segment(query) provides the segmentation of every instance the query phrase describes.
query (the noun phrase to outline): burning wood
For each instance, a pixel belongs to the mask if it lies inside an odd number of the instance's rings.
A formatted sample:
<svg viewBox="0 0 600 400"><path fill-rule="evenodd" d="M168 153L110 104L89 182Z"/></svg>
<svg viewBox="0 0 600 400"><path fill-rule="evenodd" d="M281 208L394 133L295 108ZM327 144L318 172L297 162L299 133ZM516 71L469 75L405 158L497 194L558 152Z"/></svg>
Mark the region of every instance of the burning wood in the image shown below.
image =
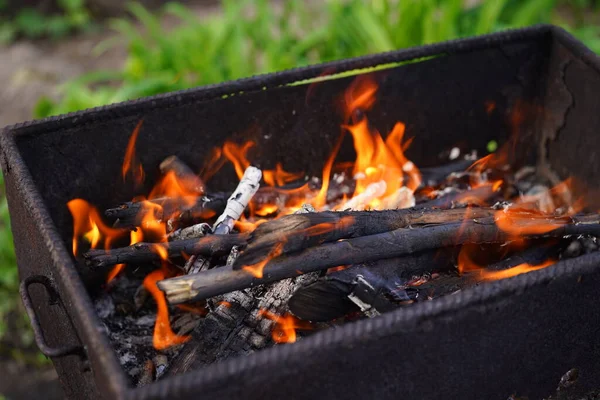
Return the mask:
<svg viewBox="0 0 600 400"><path fill-rule="evenodd" d="M143 343L163 358L144 352L136 359L138 380L145 384L165 374L178 373L236 355L247 354L273 344L294 341L303 335L295 331L310 327L312 322L331 324L366 317L456 292L491 280L507 278L550 266L556 259L598 250L595 238L600 236L600 214L585 214L566 183L552 188L530 168L514 171L508 160L509 146L483 158L456 159L444 165L419 169L405 154L411 139L405 140L405 124L398 122L384 138L367 118L378 88L375 82L359 79L349 88L343 100L343 132L324 165L322 177L310 177L299 171L288 172L280 162L272 169L252 167L250 154L255 142L236 143L229 141L214 151L199 177L176 156L167 157L160 165L161 177L149 194L105 211L113 225L105 223L96 209L79 198L67 204L74 218L73 255L82 257L91 269L107 269L110 295L118 298L124 290L131 304L121 317L146 313L136 321L145 325ZM205 183L224 163L231 163L240 182L232 193L209 192ZM139 190L145 174L135 155L135 141L141 132L138 124L127 147L122 178L132 180ZM356 155L354 162L335 162L346 134L351 137ZM98 307L111 330L115 305L107 312ZM114 342L124 339L111 333Z"/></svg>
<svg viewBox="0 0 600 400"><path fill-rule="evenodd" d="M169 302L176 304L182 302L207 298L234 290L238 290L340 265L367 262L402 256L421 251L469 243L505 243L515 237L503 230L495 223L493 218L478 220L469 220L414 229L401 228L393 231L330 243L309 248L299 253L267 260L261 267L260 273L249 273L245 269L235 270L227 267L217 268L190 276L182 276L158 282L159 288L164 291ZM520 233L520 238L549 237L562 237L572 235L589 235L600 236L600 216L595 214L576 218L552 217L539 218L531 214L510 217L516 224L509 229Z"/></svg>
<svg viewBox="0 0 600 400"><path fill-rule="evenodd" d="M161 260L161 253L167 252L169 258L180 258L182 254L193 255L218 256L230 251L233 246L245 247L242 256L235 264L239 270L242 265L254 264L268 253L277 243L284 243L283 254L295 252L317 244L385 232L400 228L421 225L449 223L462 221L469 216L473 218L493 217L495 210L483 208L467 209L437 210L398 210L347 212L326 212L289 215L260 225L250 234L212 235L196 239L176 240L166 243L137 243L129 247L106 250L90 250L84 254L85 261L91 268L99 268L122 263L141 263ZM205 228L201 225L193 230Z"/></svg>

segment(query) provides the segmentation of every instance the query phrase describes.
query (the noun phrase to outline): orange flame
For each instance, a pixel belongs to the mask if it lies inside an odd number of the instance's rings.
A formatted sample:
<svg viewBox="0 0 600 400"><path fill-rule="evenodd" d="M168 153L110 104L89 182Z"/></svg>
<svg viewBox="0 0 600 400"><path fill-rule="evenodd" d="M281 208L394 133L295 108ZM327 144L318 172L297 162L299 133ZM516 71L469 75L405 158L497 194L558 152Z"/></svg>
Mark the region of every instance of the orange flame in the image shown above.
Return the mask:
<svg viewBox="0 0 600 400"><path fill-rule="evenodd" d="M256 144L252 141L248 141L242 145L239 145L233 142L227 141L223 146L223 154L234 166L237 175L240 180L243 176L245 169L251 165L247 158L247 154L250 148L251 148Z"/></svg>
<svg viewBox="0 0 600 400"><path fill-rule="evenodd" d="M107 278L106 282L108 283L112 281L114 279L122 272L126 265L127 264L116 264L111 270L107 276Z"/></svg>
<svg viewBox="0 0 600 400"><path fill-rule="evenodd" d="M264 268L269 261L278 256L283 252L283 247L285 242L280 242L275 245L264 260L262 260L257 263L251 265L243 266L242 269L246 271L255 277L261 279L263 275Z"/></svg>
<svg viewBox="0 0 600 400"><path fill-rule="evenodd" d="M126 265L124 264L117 264L112 268L107 277L107 283L111 282L114 279L122 272ZM142 229L138 229L130 232L130 245L141 242L143 239L143 234L141 230Z"/></svg>
<svg viewBox="0 0 600 400"><path fill-rule="evenodd" d="M359 75L351 84L344 94L346 121L355 110L368 111L374 104L376 99L374 94L378 91L378 86L371 76L367 75Z"/></svg>
<svg viewBox="0 0 600 400"><path fill-rule="evenodd" d="M263 316L268 319L274 321L275 325L272 331L272 338L275 343L294 343L297 339L297 335L296 330L308 330L312 329L312 325L308 322L300 320L288 313L282 316L277 315L262 308L259 312L259 316Z"/></svg>
<svg viewBox="0 0 600 400"><path fill-rule="evenodd" d="M130 138L127 146L125 155L122 167L122 175L124 182L128 174L131 173L133 180L136 185L143 183L144 177L144 172L143 168L141 164L137 162L135 151L135 146L143 121L141 119L136 126Z"/></svg>
<svg viewBox="0 0 600 400"><path fill-rule="evenodd" d="M514 237L520 237L528 235L532 235L543 234L562 227L568 220L563 220L555 218L550 218L547 214L520 212L517 210L508 209L495 212L495 224L503 231Z"/></svg>
<svg viewBox="0 0 600 400"><path fill-rule="evenodd" d="M179 336L173 332L170 325L168 308L164 293L157 287L156 283L161 280L165 279L165 273L161 270L155 270L146 276L143 282L143 285L146 290L151 293L157 304L157 314L153 338L153 345L156 350L164 350L172 346L187 342L190 338L190 336Z"/></svg>
<svg viewBox="0 0 600 400"><path fill-rule="evenodd" d="M168 260L168 251L165 247L158 244L156 244L151 247L151 251L152 251L159 255L160 259L164 261Z"/></svg>
<svg viewBox="0 0 600 400"><path fill-rule="evenodd" d="M282 167L281 163L277 163L275 170L265 170L263 173L263 178L267 185L272 186L283 186L288 183L295 181L303 177L304 173L294 173L286 172Z"/></svg>
<svg viewBox="0 0 600 400"><path fill-rule="evenodd" d="M487 281L504 279L516 276L522 274L541 269L545 268L554 264L556 261L549 259L537 265L532 265L528 263L524 263L508 269L499 271L488 271L482 270L480 275L481 279Z"/></svg>
<svg viewBox="0 0 600 400"><path fill-rule="evenodd" d="M66 203L73 218L73 232L72 247L73 255L77 256L80 241L82 237L91 244L91 248L97 248L103 241L105 249L109 249L113 241L124 237L126 231L109 227L103 222L99 213L96 208L83 199L74 199Z"/></svg>

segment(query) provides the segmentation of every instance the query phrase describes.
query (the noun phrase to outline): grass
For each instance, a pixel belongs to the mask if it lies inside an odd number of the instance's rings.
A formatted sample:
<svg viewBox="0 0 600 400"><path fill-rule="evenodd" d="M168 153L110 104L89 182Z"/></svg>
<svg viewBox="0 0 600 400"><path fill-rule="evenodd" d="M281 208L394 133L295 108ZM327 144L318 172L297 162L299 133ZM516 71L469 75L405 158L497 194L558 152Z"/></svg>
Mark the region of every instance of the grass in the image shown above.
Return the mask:
<svg viewBox="0 0 600 400"><path fill-rule="evenodd" d="M82 76L62 86L56 98L44 97L35 106L35 117L44 117L125 100L314 63L385 51L546 22L558 23L574 33L596 52L600 52L600 32L597 26L586 24L587 11L600 5L599 0L581 0L569 3L570 18L559 18L556 13L557 0L498 0L481 2L477 7L464 8L464 0L358 0L311 2L289 0L275 8L266 0L222 0L223 13L200 20L180 3L167 3L159 14L152 14L140 5L131 3L129 8L135 20L119 19L110 21L110 26L119 33L116 42L127 42L128 55L122 69L113 71L96 71ZM0 190L0 325L0 341L6 328L1 321L17 308L18 281L5 197ZM160 24L163 13L173 16L181 21L173 30L165 30ZM81 9L82 1L68 0L64 4L71 4L74 17ZM113 43L105 42L96 49L98 55Z"/></svg>
<svg viewBox="0 0 600 400"><path fill-rule="evenodd" d="M131 4L129 8L136 22L122 19L110 21L110 26L119 33L119 42L126 41L128 45L128 57L122 69L117 71L97 71L83 76L61 87L58 100L45 97L39 101L35 110L36 117L43 117L125 100L309 64L379 52L549 21L556 0L503 0L487 1L476 7L465 8L462 0L359 0L312 2L297 0L286 1L279 7L273 7L268 0L223 0L223 14L200 20L179 3L168 3L161 12L179 18L180 24L169 32L160 25L160 15L154 15L138 4ZM99 53L111 43L104 43L99 48ZM143 29L138 29L134 22L141 24Z"/></svg>
<svg viewBox="0 0 600 400"><path fill-rule="evenodd" d="M8 6L8 0L0 0L0 44L5 43L9 43L19 38L37 39L42 38L47 38L58 39L64 37L70 33L87 29L91 26L91 17L89 11L86 9L84 0L57 0L57 4L60 11L51 15L45 15L31 7L25 7L18 10L14 16L3 16L2 13Z"/></svg>

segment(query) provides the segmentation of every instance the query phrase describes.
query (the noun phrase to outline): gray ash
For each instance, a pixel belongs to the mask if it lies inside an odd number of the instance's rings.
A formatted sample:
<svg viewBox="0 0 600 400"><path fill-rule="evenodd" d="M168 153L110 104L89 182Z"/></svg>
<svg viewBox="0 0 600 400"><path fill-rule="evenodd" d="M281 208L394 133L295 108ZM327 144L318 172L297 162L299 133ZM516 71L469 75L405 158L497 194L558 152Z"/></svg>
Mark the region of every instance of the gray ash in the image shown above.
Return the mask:
<svg viewBox="0 0 600 400"><path fill-rule="evenodd" d="M145 384L147 369L151 364L153 377L150 381L159 378L166 367L164 361L157 364L156 360L166 360L166 366L179 352L181 345L174 346L166 350L158 351L153 346L153 336L156 319L156 307L153 297L148 294L143 302L139 301L143 278L149 269L142 268L134 271L125 270L105 287L94 300L94 305L97 313L103 324L103 328L110 340L119 361L134 385ZM175 333L182 335L187 334L193 330L200 316L190 312L185 312L176 307L169 307L170 322Z"/></svg>

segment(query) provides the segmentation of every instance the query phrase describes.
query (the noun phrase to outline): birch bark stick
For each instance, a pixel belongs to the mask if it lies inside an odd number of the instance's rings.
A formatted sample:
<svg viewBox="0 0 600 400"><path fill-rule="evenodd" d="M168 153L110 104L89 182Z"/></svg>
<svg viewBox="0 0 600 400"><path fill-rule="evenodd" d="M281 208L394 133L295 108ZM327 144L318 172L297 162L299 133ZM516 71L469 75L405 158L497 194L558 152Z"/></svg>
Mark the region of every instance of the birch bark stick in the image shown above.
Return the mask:
<svg viewBox="0 0 600 400"><path fill-rule="evenodd" d="M236 189L228 200L224 211L213 225L213 234L229 234L233 228L234 224L241 216L254 195L258 190L262 176L262 171L255 167L251 166L246 169ZM196 273L208 269L210 265L207 258L200 256L192 256L188 261L184 268L187 274Z"/></svg>

